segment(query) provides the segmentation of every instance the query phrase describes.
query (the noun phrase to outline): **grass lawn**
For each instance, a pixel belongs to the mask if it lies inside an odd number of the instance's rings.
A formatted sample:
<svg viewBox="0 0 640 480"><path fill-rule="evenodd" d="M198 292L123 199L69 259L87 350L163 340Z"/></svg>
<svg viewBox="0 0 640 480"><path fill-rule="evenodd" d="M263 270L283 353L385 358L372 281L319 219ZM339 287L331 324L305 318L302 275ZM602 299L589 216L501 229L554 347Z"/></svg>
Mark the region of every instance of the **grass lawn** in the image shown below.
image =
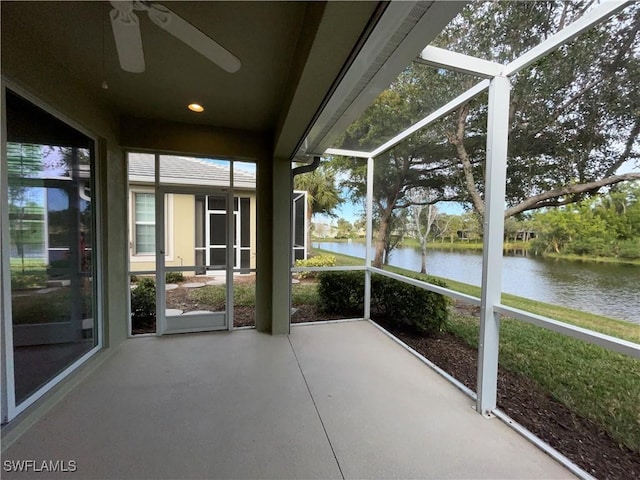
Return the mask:
<svg viewBox="0 0 640 480"><path fill-rule="evenodd" d="M505 318L501 324L499 361L503 367L531 378L554 397L579 415L590 419L603 427L615 440L640 453L640 360L623 355L538 327L517 320ZM503 294L503 304L635 342L640 344L640 326L630 323L511 295ZM448 328L450 332L474 347L478 347L479 321L477 317L452 313ZM481 288L442 278L452 290L479 297ZM338 265L362 265L363 259L336 254ZM401 274L417 274L397 267L388 267L389 271Z"/></svg>

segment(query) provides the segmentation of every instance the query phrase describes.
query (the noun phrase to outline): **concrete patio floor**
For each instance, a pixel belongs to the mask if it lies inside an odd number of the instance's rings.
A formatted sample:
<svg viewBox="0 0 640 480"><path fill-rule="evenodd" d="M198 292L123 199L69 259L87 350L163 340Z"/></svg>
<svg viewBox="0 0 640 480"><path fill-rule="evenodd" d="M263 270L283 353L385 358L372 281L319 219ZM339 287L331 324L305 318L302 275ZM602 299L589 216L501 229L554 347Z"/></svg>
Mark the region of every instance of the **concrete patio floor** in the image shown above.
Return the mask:
<svg viewBox="0 0 640 480"><path fill-rule="evenodd" d="M572 478L572 474L497 419L486 419L474 412L471 400L367 321L294 326L290 336L270 336L251 330L139 338L127 341L3 453L2 461L22 459L76 461L78 471L57 478L307 478ZM51 473L4 473L3 478L55 478Z"/></svg>

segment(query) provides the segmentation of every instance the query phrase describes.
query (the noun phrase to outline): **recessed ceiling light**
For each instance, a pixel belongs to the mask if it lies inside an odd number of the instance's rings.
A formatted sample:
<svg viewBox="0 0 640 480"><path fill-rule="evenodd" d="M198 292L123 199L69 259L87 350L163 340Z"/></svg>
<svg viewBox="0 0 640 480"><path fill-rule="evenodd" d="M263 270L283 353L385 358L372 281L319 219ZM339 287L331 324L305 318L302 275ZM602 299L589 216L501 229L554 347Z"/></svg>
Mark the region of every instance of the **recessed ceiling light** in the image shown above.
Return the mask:
<svg viewBox="0 0 640 480"><path fill-rule="evenodd" d="M196 103L192 103L188 105L188 109L189 109L192 111L197 112L199 113L204 111L204 107Z"/></svg>

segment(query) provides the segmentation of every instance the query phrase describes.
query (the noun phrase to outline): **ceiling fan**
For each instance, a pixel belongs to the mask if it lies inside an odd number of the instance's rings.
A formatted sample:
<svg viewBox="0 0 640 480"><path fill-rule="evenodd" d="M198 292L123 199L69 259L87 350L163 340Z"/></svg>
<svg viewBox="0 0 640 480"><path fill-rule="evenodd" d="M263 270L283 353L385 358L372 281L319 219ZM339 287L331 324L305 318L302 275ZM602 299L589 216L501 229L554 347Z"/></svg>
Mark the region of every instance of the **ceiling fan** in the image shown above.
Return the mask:
<svg viewBox="0 0 640 480"><path fill-rule="evenodd" d="M207 36L194 26L164 6L156 3L138 0L131 1L109 1L114 8L109 13L121 68L127 72L140 73L145 72L145 62L142 43L139 19L134 11L146 11L151 21L229 73L233 73L239 70L241 63L239 59L215 41Z"/></svg>

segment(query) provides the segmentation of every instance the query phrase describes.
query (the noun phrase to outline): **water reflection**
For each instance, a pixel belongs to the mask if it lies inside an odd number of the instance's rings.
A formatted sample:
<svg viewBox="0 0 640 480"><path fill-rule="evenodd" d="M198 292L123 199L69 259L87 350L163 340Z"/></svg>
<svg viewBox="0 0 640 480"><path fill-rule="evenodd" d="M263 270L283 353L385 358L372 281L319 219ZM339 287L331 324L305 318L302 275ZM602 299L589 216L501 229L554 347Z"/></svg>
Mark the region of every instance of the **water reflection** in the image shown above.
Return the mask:
<svg viewBox="0 0 640 480"><path fill-rule="evenodd" d="M640 267L633 265L570 261L532 256L505 255L503 262L503 292L541 301L629 321L640 324ZM427 267L430 274L478 286L481 284L482 256L480 252L430 250L427 259ZM403 247L392 252L389 264L415 271L420 270L420 253L417 248ZM365 247L362 243L314 242L312 246L352 256L364 257Z"/></svg>

